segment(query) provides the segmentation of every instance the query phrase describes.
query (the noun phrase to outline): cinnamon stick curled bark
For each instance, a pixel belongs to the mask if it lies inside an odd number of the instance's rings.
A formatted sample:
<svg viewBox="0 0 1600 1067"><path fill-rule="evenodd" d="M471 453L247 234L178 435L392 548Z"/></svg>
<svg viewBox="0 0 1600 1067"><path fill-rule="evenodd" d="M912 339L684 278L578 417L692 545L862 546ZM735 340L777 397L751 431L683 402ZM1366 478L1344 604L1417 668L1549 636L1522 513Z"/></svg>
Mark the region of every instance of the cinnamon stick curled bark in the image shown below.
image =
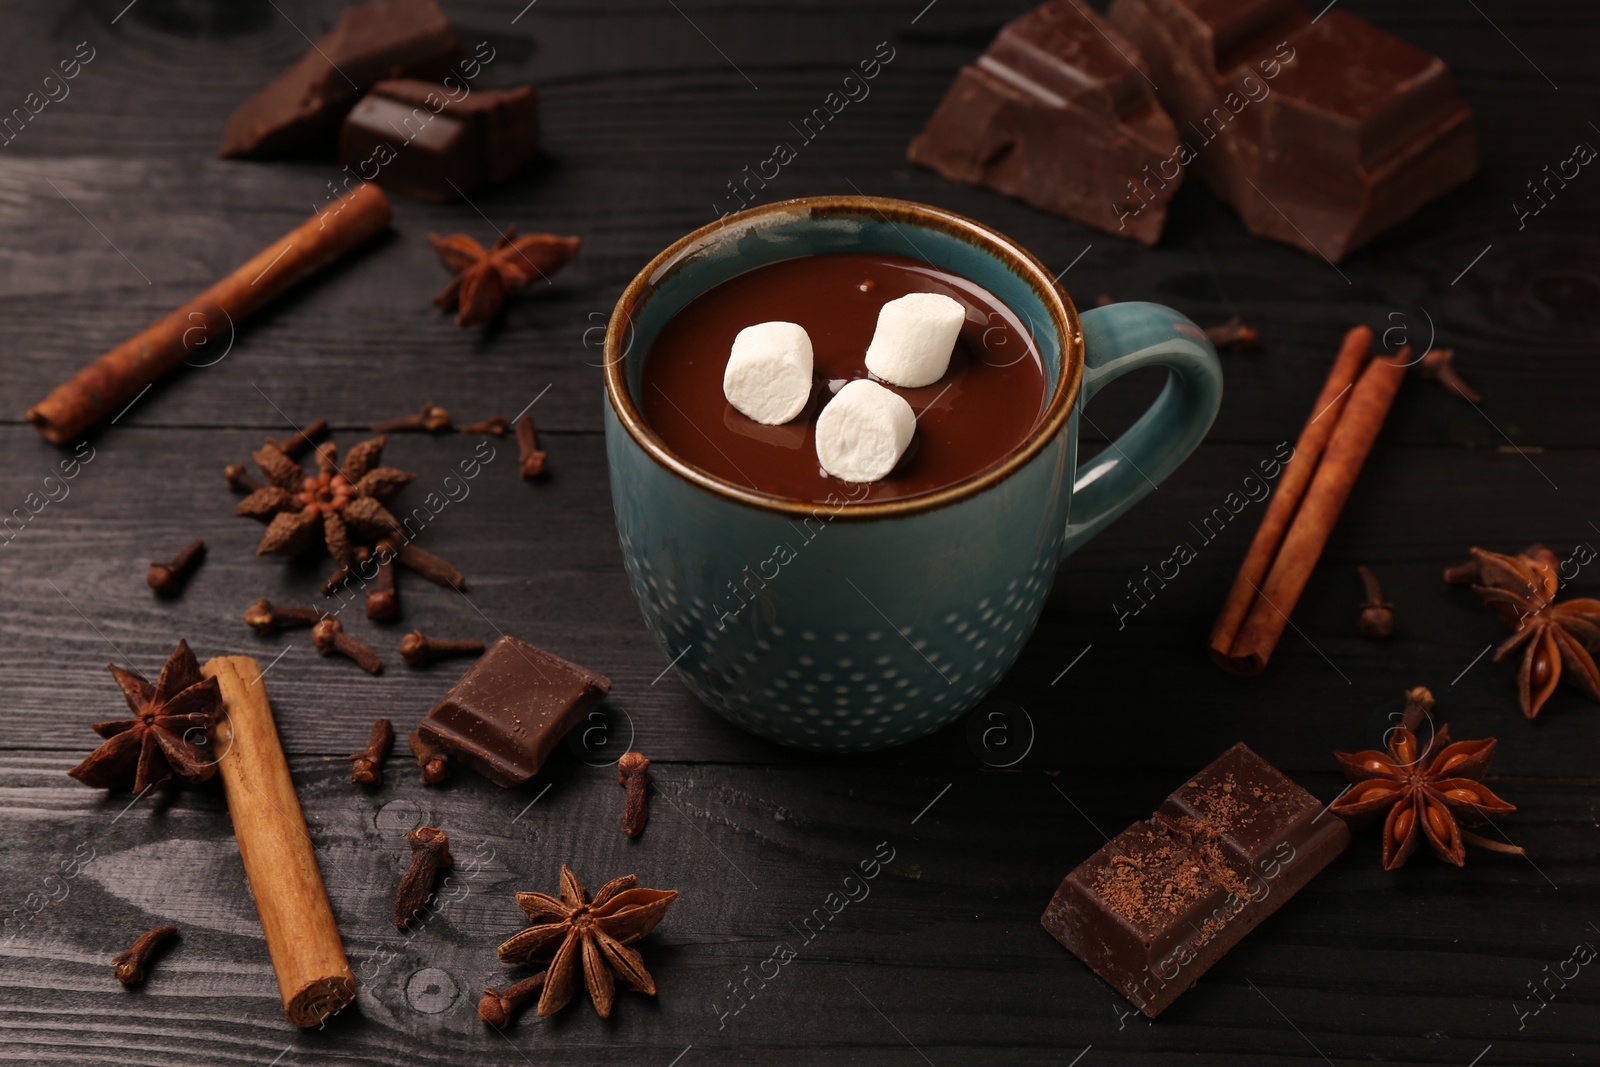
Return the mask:
<svg viewBox="0 0 1600 1067"><path fill-rule="evenodd" d="M1219 664L1231 649L1306 490L1342 412L1346 397L1369 358L1373 333L1367 326L1358 326L1349 331L1273 495L1211 634L1210 647Z"/></svg>
<svg viewBox="0 0 1600 1067"><path fill-rule="evenodd" d="M1366 458L1382 426L1409 363L1410 349L1404 349L1393 359L1367 361L1372 335L1364 326L1350 332L1280 484L1210 637L1210 651L1217 664L1234 673L1250 675L1262 673L1318 560Z"/></svg>
<svg viewBox="0 0 1600 1067"><path fill-rule="evenodd" d="M272 715L258 664L248 656L216 657L202 667L204 677L217 677L227 712L209 731L242 859L261 922L287 1018L298 1026L315 1026L354 1001L357 984L346 957Z"/></svg>
<svg viewBox="0 0 1600 1067"><path fill-rule="evenodd" d="M64 446L104 419L117 413L148 385L211 342L229 335L238 322L305 278L338 259L389 227L391 206L377 185L363 184L264 249L225 278L89 364L28 411L27 416L46 440Z"/></svg>

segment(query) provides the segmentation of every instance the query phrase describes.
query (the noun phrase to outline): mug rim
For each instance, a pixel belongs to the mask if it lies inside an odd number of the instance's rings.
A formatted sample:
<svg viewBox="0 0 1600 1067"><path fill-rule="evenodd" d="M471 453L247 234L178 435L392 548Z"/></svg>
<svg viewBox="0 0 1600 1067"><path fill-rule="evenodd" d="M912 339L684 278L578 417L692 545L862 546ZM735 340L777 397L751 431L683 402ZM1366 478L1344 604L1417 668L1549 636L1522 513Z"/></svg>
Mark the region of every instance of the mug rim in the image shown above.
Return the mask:
<svg viewBox="0 0 1600 1067"><path fill-rule="evenodd" d="M1050 444L1066 426L1081 385L1084 362L1083 341L1077 308L1058 281L1038 259L1002 233L960 214L913 201L862 195L833 195L796 198L748 208L706 224L673 242L636 274L620 296L608 324L603 349L605 387L609 401L623 428L658 465L697 488L746 506L791 516L809 516L828 503L784 497L737 485L701 469L675 454L643 418L626 385L625 364L631 342L631 311L687 262L687 253L720 232L780 215L823 217L875 216L893 225L898 221L933 224L948 234L987 251L1030 286L1049 313L1061 352L1062 367L1049 402L1027 438L993 465L959 481L927 493L890 500L838 505L832 519L859 520L899 517L945 507L976 496L1018 472Z"/></svg>

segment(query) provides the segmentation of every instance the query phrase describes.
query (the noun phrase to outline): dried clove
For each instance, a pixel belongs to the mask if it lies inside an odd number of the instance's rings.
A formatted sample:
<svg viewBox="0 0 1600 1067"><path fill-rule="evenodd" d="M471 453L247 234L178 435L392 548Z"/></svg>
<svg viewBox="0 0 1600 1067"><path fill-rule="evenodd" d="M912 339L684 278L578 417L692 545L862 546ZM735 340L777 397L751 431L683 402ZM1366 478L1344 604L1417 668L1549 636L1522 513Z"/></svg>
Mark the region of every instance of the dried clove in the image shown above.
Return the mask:
<svg viewBox="0 0 1600 1067"><path fill-rule="evenodd" d="M1425 378L1434 380L1450 392L1471 404L1478 404L1482 399L1481 395L1469 386L1454 368L1453 363L1454 354L1453 349L1433 349L1423 356L1418 366L1419 373Z"/></svg>
<svg viewBox="0 0 1600 1067"><path fill-rule="evenodd" d="M399 607L394 572L395 558L393 553L379 551L376 556L376 571L371 588L366 592L365 611L367 618L374 620L389 620L397 615Z"/></svg>
<svg viewBox="0 0 1600 1067"><path fill-rule="evenodd" d="M205 557L205 545L202 539L196 539L167 561L152 561L147 572L147 584L160 596L174 596L179 593Z"/></svg>
<svg viewBox="0 0 1600 1067"><path fill-rule="evenodd" d="M464 592L467 584L464 574L439 556L408 543L402 543L395 537L379 542L379 549L393 552L398 563L435 583Z"/></svg>
<svg viewBox="0 0 1600 1067"><path fill-rule="evenodd" d="M1259 336L1256 329L1245 324L1240 316L1234 315L1226 323L1206 328L1206 336L1217 350L1249 351L1255 347Z"/></svg>
<svg viewBox="0 0 1600 1067"><path fill-rule="evenodd" d="M1375 574L1370 568L1363 565L1357 568L1366 593L1358 620L1358 631L1367 638L1377 640L1388 639L1393 633L1393 606L1384 599L1381 587Z"/></svg>
<svg viewBox="0 0 1600 1067"><path fill-rule="evenodd" d="M418 432L439 433L453 429L448 409L430 403L424 405L418 414L400 417L375 424L370 428L375 432L381 433L400 432Z"/></svg>
<svg viewBox="0 0 1600 1067"><path fill-rule="evenodd" d="M173 925L155 927L140 935L129 949L111 959L114 976L125 988L144 983L146 967L151 960L151 954L157 947L177 935L179 929Z"/></svg>
<svg viewBox="0 0 1600 1067"><path fill-rule="evenodd" d="M516 420L515 426L516 436L519 447L519 470L522 479L527 480L538 477L544 473L546 454L538 448L537 436L535 428L530 416L525 413Z"/></svg>
<svg viewBox="0 0 1600 1067"><path fill-rule="evenodd" d="M429 638L421 630L414 630L403 639L400 645L400 654L407 664L413 667L424 667L445 658L481 654L484 650L484 643L480 641L439 639Z"/></svg>
<svg viewBox="0 0 1600 1067"><path fill-rule="evenodd" d="M245 611L243 618L258 634L271 635L288 628L314 626L329 614L320 609L308 606L275 606L263 598L258 600Z"/></svg>
<svg viewBox="0 0 1600 1067"><path fill-rule="evenodd" d="M648 798L651 780L649 770L650 760L640 752L631 751L624 754L618 761L618 780L627 791L622 823L623 833L630 837L637 837L645 830L649 817Z"/></svg>
<svg viewBox="0 0 1600 1067"><path fill-rule="evenodd" d="M436 785L444 783L449 777L449 758L447 753L431 744L416 730L407 736L408 746L422 771L422 778L425 785Z"/></svg>
<svg viewBox="0 0 1600 1067"><path fill-rule="evenodd" d="M542 991L548 972L542 972L499 990L486 987L478 1006L479 1017L485 1023L503 1029L510 1025L516 1012L526 1003Z"/></svg>
<svg viewBox="0 0 1600 1067"><path fill-rule="evenodd" d="M329 596L361 577L360 567L368 562L372 556L372 550L364 545L357 544L349 547L342 561L335 559L339 566L324 582L321 590L324 596Z"/></svg>
<svg viewBox="0 0 1600 1067"><path fill-rule="evenodd" d="M383 780L383 764L392 745L393 731L391 721L387 718L378 718L373 724L366 749L349 757L353 764L350 778L350 782L380 786Z"/></svg>
<svg viewBox="0 0 1600 1067"><path fill-rule="evenodd" d="M376 653L368 646L345 633L337 617L327 616L314 625L312 632L313 644L321 655L327 656L336 652L350 659L367 672L375 675L382 672L382 664Z"/></svg>
<svg viewBox="0 0 1600 1067"><path fill-rule="evenodd" d="M446 833L437 827L422 826L410 831L406 837L412 851L410 862L401 880L396 896L393 922L398 929L405 930L422 911L441 872L449 870L453 865Z"/></svg>
<svg viewBox="0 0 1600 1067"><path fill-rule="evenodd" d="M268 438L268 443L275 446L286 455L292 458L297 458L309 447L327 437L330 429L327 420L319 418L307 426L297 431L295 435L283 441Z"/></svg>
<svg viewBox="0 0 1600 1067"><path fill-rule="evenodd" d="M243 464L235 463L225 466L224 471L225 478L230 489L234 492L242 494L250 494L262 488L264 484L249 474Z"/></svg>
<svg viewBox="0 0 1600 1067"><path fill-rule="evenodd" d="M1405 691L1405 705L1400 725L1414 732L1418 729L1424 720L1432 722L1432 711L1435 701L1432 692L1425 687L1417 686Z"/></svg>
<svg viewBox="0 0 1600 1067"><path fill-rule="evenodd" d="M498 437L503 436L507 433L510 427L509 420L502 416L496 415L484 420L472 423L460 428L460 432L466 434L484 434Z"/></svg>
<svg viewBox="0 0 1600 1067"><path fill-rule="evenodd" d="M1477 559L1473 558L1461 563L1446 568L1443 573L1443 580L1449 584L1462 585L1475 585L1482 584L1483 579L1482 568Z"/></svg>
<svg viewBox="0 0 1600 1067"><path fill-rule="evenodd" d="M341 565L325 579L320 588L322 596L330 596L357 576L353 565ZM354 555L360 556L359 547Z"/></svg>

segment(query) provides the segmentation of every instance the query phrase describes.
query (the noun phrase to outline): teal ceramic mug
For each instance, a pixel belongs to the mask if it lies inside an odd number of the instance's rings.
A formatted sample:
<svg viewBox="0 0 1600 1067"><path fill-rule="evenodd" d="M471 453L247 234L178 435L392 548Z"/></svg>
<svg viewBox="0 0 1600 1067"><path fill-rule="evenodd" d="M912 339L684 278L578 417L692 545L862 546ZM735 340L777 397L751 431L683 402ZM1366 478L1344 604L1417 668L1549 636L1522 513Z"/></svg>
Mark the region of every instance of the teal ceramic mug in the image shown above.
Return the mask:
<svg viewBox="0 0 1600 1067"><path fill-rule="evenodd" d="M1216 354L1202 331L1178 312L1151 303L1121 303L1079 314L1046 267L1008 238L966 218L927 205L869 197L814 197L753 208L698 229L659 254L626 288L611 318L605 343L606 439L612 496L626 569L647 626L688 688L704 703L752 733L786 744L824 751L866 751L907 741L940 729L982 700L1013 664L1036 624L1060 562L1168 476L1201 442L1221 403L1222 377ZM852 503L844 493L819 503L769 496L711 475L676 456L644 420L639 399L644 361L663 325L696 296L744 271L782 259L839 252L908 254L982 285L1031 325L1045 367L1047 403L1027 440L994 467L936 492L892 501ZM1080 470L1077 465L1079 410L1106 384L1131 370L1167 367L1167 385L1137 423Z"/></svg>

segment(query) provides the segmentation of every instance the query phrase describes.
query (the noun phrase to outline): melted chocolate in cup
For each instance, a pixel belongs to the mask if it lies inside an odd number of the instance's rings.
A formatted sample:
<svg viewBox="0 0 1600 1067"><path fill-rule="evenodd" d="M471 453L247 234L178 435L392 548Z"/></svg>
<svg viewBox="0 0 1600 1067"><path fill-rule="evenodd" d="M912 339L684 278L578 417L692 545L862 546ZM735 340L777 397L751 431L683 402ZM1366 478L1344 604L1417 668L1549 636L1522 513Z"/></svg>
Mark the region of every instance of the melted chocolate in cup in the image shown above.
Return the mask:
<svg viewBox="0 0 1600 1067"><path fill-rule="evenodd" d="M904 256L842 253L797 258L754 268L696 297L666 324L650 349L643 370L641 406L645 419L674 454L718 478L782 498L819 502L847 496L853 502L893 500L920 495L959 483L992 467L1024 443L1043 413L1046 380L1041 358L1026 325L994 295L969 280ZM896 469L879 482L856 486L824 473L816 459L814 426L824 404L850 379L869 377L864 361L882 305L917 291L945 294L966 306L967 316L944 377L930 386L907 389L880 382L906 399L917 416L917 432ZM807 330L814 348L814 385L809 403L794 420L779 426L764 426L738 412L723 396L722 378L735 336L745 327L773 320L795 322Z"/></svg>

